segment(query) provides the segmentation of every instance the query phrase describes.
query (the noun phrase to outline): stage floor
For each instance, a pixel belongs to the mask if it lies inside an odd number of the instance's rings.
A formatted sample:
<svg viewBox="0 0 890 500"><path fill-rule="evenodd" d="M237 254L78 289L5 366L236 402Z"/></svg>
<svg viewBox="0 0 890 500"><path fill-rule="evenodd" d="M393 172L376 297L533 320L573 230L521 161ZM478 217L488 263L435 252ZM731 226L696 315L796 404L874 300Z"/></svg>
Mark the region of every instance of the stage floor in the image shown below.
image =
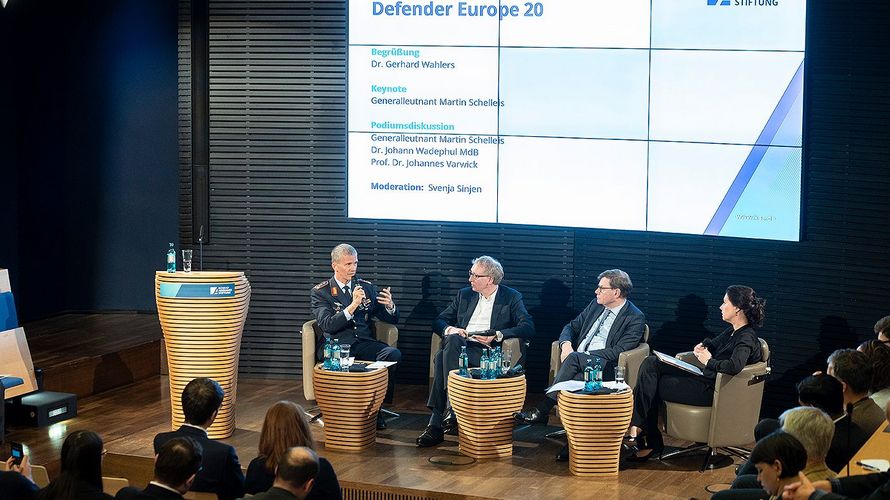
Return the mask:
<svg viewBox="0 0 890 500"><path fill-rule="evenodd" d="M428 417L425 406L427 386L398 386L394 410L401 414L400 418L389 420L389 429L379 432L376 447L362 455L325 450L323 426L313 425L319 453L330 460L341 480L461 494L510 499L555 498L710 498L709 490L721 489L734 478L733 466L699 472L701 455L662 463L654 461L620 472L617 480L599 480L576 478L569 473L567 464L553 461L565 441L546 439L543 434L556 429L539 426L520 428L515 433L514 456L509 459L481 461L465 466L446 466L429 463L429 457L457 453L457 436L446 436L446 442L435 448L418 449L413 442L425 426ZM26 443L34 463L48 465L51 472L56 469L62 441L69 432L82 429L100 432L108 452L151 457L153 435L170 429L170 409L166 376L159 376L80 400L77 418L42 429L14 427L8 429L7 439ZM290 400L306 406L299 382L291 380L243 379L238 382L236 432L226 441L236 447L243 467L255 456L264 414L269 406L278 400Z"/></svg>

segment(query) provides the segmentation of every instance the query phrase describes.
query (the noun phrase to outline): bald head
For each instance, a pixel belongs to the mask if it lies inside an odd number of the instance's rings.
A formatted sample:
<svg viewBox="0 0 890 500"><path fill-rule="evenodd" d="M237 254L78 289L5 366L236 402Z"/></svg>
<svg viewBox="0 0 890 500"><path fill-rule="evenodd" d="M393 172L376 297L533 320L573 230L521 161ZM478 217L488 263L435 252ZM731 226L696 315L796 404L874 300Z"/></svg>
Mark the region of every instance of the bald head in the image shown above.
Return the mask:
<svg viewBox="0 0 890 500"><path fill-rule="evenodd" d="M279 462L276 474L275 486L289 490L300 498L308 493L319 470L319 459L317 455L312 449L305 447L292 447L285 451L284 455Z"/></svg>

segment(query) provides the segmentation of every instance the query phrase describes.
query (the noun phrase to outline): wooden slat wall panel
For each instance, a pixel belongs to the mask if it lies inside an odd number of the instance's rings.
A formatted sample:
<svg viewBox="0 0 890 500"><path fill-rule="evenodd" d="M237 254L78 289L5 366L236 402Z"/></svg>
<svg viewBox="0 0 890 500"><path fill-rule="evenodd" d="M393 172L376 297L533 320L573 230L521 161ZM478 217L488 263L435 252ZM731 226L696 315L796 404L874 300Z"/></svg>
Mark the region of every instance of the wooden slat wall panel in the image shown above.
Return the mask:
<svg viewBox="0 0 890 500"><path fill-rule="evenodd" d="M647 315L657 347L671 352L688 349L704 335L722 330L717 309L727 284L749 284L768 300L768 318L763 333L773 347L775 376L767 385L765 414L793 404L793 386L801 375L821 366L827 353L838 346L853 346L871 334L871 324L889 311L885 286L890 279L888 248L890 117L890 36L883 28L890 19L890 6L881 0L810 2L806 69L805 194L805 238L799 243L711 238L670 234L463 224L358 221L345 219L346 6L344 1L211 1L211 216L214 240L205 250L205 268L246 270L254 290L240 358L242 374L295 378L301 372L298 327L309 317L308 289L330 275L328 250L339 241L352 242L360 251L360 274L384 286L391 285L403 316L400 345L406 355L398 378L403 384L426 381L430 321L464 282L470 258L485 253L498 257L506 265L507 283L523 292L540 330L529 361L531 390L539 389L546 377L547 346L569 317L591 300L597 272L618 266L630 272L636 287L632 299ZM188 2L181 1L180 31L181 235L184 242L190 233L189 27ZM608 210L608 187L592 186L591 210Z"/></svg>

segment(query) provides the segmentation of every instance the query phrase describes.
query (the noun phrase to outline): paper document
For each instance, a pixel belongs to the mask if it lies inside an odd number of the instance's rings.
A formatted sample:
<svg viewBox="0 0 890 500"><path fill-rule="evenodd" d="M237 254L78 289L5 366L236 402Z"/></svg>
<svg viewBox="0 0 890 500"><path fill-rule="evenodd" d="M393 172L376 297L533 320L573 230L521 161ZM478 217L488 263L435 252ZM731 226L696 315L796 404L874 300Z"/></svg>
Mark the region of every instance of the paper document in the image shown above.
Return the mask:
<svg viewBox="0 0 890 500"><path fill-rule="evenodd" d="M390 366L394 365L398 362L390 361L375 361L375 362L368 364L366 368L369 369L386 368Z"/></svg>
<svg viewBox="0 0 890 500"><path fill-rule="evenodd" d="M703 376L702 370L696 366L676 358L657 351L653 351L660 361L664 363L675 367L687 372L694 374Z"/></svg>
<svg viewBox="0 0 890 500"><path fill-rule="evenodd" d="M546 394L563 390L572 392L581 391L584 389L585 381L570 380L555 384L546 390ZM602 382L602 387L610 389L629 389L628 385L624 383L620 384L614 381Z"/></svg>

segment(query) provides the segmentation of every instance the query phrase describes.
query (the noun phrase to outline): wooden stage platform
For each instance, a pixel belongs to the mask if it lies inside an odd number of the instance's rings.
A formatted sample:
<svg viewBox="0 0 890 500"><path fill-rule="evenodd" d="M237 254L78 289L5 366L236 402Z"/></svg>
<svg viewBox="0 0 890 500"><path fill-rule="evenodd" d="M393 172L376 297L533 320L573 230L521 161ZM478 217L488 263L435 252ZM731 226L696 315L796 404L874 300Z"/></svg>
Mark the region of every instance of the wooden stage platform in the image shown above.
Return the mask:
<svg viewBox="0 0 890 500"><path fill-rule="evenodd" d="M620 473L617 480L578 479L569 473L568 464L553 461L565 441L546 439L545 434L557 428L540 426L516 428L513 458L483 461L461 467L431 464L430 457L457 454L457 436L446 436L446 442L436 448L418 449L414 441L427 424L427 385L398 385L393 407L402 417L389 421L389 429L379 432L375 446L363 455L326 450L323 426L313 424L319 453L331 461L343 486L372 485L377 494L365 498L505 498L509 499L570 498L710 498L709 490L721 489L734 478L733 466L699 473L700 455L664 463L652 461ZM75 430L94 430L102 435L109 453L152 458L152 436L171 429L167 377L161 373L160 328L156 314L107 313L103 314L67 314L25 325L35 366L44 369L47 389L78 393L78 417L44 429L8 426L6 439L25 443L34 463L47 465L52 477L57 471L61 445L66 435ZM299 380L240 379L236 405L236 433L226 441L235 446L244 468L255 455L265 410L278 400L291 400L307 407ZM409 496L399 496L393 489L410 488ZM535 401L542 395L530 393L529 402ZM3 459L9 450L0 450Z"/></svg>
<svg viewBox="0 0 890 500"><path fill-rule="evenodd" d="M445 443L435 448L417 449L413 441L425 426L427 418L424 405L426 386L398 386L394 407L402 416L390 421L389 429L379 432L376 447L364 454L339 453L325 450L323 426L313 425L320 453L331 461L341 481L345 483L363 483L453 494L455 499L470 496L517 499L550 498L710 498L707 487L730 482L734 475L732 466L699 473L700 457L661 463L655 461L621 472L617 480L596 480L576 478L570 475L567 464L553 461L563 442L544 438L544 434L555 427L529 427L515 431L514 457L507 459L482 461L466 466L446 466L429 463L430 456L457 454L457 437L447 435ZM58 468L58 458L63 439L71 431L85 429L97 431L102 435L108 452L152 457L151 440L156 433L170 430L170 406L167 397L167 380L164 375L151 378L79 400L79 417L42 429L17 427L9 428L7 438L27 445L34 463L47 464L51 474ZM245 380L239 380L235 434L226 441L236 447L243 466L255 457L264 413L271 404L284 398L306 405L299 382L291 380Z"/></svg>

